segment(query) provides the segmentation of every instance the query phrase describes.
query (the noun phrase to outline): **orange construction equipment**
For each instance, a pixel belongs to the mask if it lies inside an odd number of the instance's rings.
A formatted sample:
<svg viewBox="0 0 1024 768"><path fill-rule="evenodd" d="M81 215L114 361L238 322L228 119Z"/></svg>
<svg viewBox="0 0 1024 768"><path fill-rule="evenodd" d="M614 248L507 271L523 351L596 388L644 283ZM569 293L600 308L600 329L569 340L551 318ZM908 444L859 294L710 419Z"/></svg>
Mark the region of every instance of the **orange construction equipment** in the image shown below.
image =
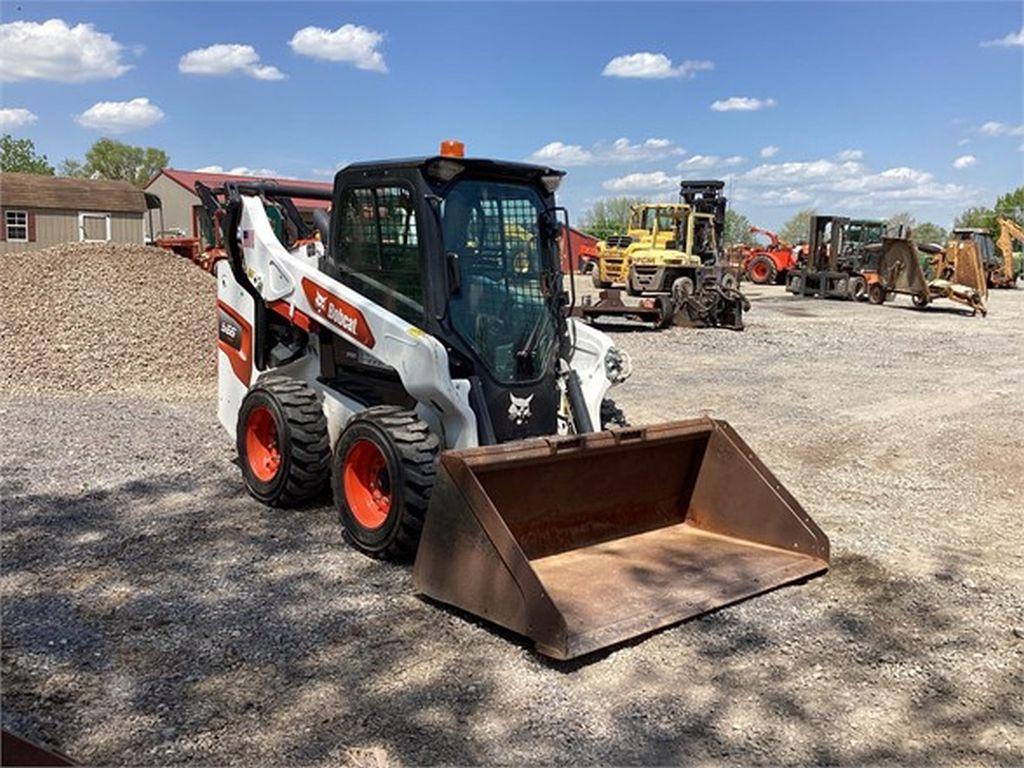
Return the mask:
<svg viewBox="0 0 1024 768"><path fill-rule="evenodd" d="M742 269L748 280L756 284L777 284L785 282L786 274L797 265L797 253L792 244L784 241L774 232L751 225L749 233L762 235L768 239L768 245L742 246Z"/></svg>

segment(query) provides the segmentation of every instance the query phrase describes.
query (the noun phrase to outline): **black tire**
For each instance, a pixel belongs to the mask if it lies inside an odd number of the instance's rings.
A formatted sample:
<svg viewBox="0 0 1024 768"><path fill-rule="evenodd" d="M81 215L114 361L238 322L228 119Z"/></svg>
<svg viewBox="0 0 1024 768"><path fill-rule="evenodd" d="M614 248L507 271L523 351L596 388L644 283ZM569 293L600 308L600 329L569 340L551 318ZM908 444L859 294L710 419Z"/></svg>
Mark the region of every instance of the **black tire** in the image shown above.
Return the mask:
<svg viewBox="0 0 1024 768"><path fill-rule="evenodd" d="M236 443L245 484L253 497L270 506L289 507L311 500L325 491L328 479L330 451L327 423L320 400L312 389L303 382L280 374L271 374L260 379L245 397L239 411ZM269 477L269 466L260 463L256 454L261 444L256 433L257 422L267 423L268 418L272 421L274 448L277 454L276 468Z"/></svg>
<svg viewBox="0 0 1024 768"><path fill-rule="evenodd" d="M353 545L367 554L392 560L403 561L411 559L416 552L435 479L440 446L439 439L415 413L397 406L376 406L357 414L348 424L339 439L331 461L331 481L335 503L346 535ZM350 500L346 494L346 461L352 454L353 446L362 441L371 442L384 457L390 503L382 523L371 528L359 520L359 500Z"/></svg>
<svg viewBox="0 0 1024 768"><path fill-rule="evenodd" d="M611 427L628 427L629 424L623 411L612 398L604 398L601 403L601 429L607 429Z"/></svg>
<svg viewBox="0 0 1024 768"><path fill-rule="evenodd" d="M913 305L917 308L925 308L930 302L930 297L926 294L912 294L912 301Z"/></svg>
<svg viewBox="0 0 1024 768"><path fill-rule="evenodd" d="M760 285L772 285L776 284L778 277L778 272L774 261L768 256L761 255L754 258L748 265L746 272L746 276L752 283Z"/></svg>
<svg viewBox="0 0 1024 768"><path fill-rule="evenodd" d="M849 287L849 294L851 299L855 301L861 301L866 298L867 290L867 284L865 279L860 276L854 276L850 278Z"/></svg>
<svg viewBox="0 0 1024 768"><path fill-rule="evenodd" d="M722 288L729 290L737 290L739 281L736 275L731 272L726 272L722 274L719 284Z"/></svg>
<svg viewBox="0 0 1024 768"><path fill-rule="evenodd" d="M868 299L871 304L882 305L887 297L887 293L884 287L881 283L876 281L869 284L868 289Z"/></svg>
<svg viewBox="0 0 1024 768"><path fill-rule="evenodd" d="M673 301L677 307L682 305L689 297L693 296L695 289L693 280L688 277L684 276L675 279L672 283L671 288L671 293Z"/></svg>
<svg viewBox="0 0 1024 768"><path fill-rule="evenodd" d="M801 293L803 285L803 277L798 273L793 273L788 276L787 281L787 289L790 293L797 294Z"/></svg>

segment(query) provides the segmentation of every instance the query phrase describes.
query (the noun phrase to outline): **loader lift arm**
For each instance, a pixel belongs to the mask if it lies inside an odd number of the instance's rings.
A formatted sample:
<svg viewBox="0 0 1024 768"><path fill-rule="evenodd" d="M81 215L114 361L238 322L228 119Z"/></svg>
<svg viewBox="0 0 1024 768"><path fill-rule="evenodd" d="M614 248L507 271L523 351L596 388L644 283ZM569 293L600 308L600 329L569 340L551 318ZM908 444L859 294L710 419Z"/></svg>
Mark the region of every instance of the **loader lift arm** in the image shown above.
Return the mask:
<svg viewBox="0 0 1024 768"><path fill-rule="evenodd" d="M1004 274L1008 276L1011 283L1015 283L1017 278L1022 274L1022 264L1014 261L1013 242L1019 242L1024 249L1024 230L1014 221L1007 217L998 217L998 222L1000 230L996 244L1002 254L1004 263Z"/></svg>

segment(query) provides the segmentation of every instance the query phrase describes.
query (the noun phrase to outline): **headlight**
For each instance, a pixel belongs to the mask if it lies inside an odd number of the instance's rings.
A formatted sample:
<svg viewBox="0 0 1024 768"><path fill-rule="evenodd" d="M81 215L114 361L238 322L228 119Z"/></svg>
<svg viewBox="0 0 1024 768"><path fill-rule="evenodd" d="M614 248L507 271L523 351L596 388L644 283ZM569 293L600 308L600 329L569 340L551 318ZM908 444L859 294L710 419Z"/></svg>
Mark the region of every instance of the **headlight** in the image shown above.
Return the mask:
<svg viewBox="0 0 1024 768"><path fill-rule="evenodd" d="M627 353L612 346L605 355L604 364L606 376L612 384L618 384L627 380L631 374L631 361Z"/></svg>

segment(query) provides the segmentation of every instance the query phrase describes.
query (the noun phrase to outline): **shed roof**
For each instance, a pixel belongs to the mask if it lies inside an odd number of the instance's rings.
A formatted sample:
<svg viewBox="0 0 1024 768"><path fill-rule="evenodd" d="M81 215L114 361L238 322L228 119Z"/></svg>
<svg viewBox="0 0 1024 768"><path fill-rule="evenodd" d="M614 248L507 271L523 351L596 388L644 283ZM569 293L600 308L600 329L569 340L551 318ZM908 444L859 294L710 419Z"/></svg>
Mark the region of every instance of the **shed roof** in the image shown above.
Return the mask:
<svg viewBox="0 0 1024 768"><path fill-rule="evenodd" d="M277 182L283 184L304 186L320 191L330 192L334 188L332 183L319 182L277 177L258 177L199 171L193 171L170 168L165 168L147 184L147 188L161 174L173 180L193 194L195 194L195 182L201 182L208 187L218 187L232 181L240 182L251 181ZM298 209L329 209L331 205L330 201L310 198L296 198L292 200Z"/></svg>
<svg viewBox="0 0 1024 768"><path fill-rule="evenodd" d="M141 213L147 210L143 193L127 182L70 178L25 173L3 172L0 176L0 205L7 207L21 206L27 208Z"/></svg>

